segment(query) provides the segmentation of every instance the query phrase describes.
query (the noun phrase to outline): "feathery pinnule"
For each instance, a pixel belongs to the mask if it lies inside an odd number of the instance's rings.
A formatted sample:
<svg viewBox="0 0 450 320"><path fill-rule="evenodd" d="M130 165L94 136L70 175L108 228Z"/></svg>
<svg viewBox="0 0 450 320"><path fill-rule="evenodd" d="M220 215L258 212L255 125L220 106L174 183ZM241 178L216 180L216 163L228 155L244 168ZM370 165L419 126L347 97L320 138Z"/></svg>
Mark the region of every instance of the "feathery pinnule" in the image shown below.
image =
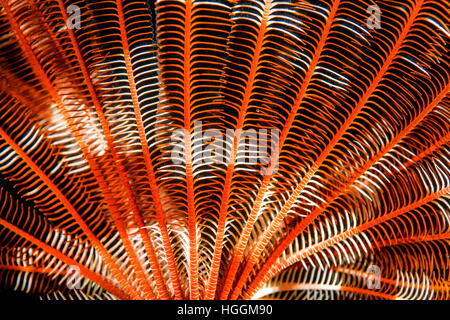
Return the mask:
<svg viewBox="0 0 450 320"><path fill-rule="evenodd" d="M96 0L0 0L0 292L13 290L55 299L450 299L450 66L448 46L450 35L449 0L296 0Z"/></svg>

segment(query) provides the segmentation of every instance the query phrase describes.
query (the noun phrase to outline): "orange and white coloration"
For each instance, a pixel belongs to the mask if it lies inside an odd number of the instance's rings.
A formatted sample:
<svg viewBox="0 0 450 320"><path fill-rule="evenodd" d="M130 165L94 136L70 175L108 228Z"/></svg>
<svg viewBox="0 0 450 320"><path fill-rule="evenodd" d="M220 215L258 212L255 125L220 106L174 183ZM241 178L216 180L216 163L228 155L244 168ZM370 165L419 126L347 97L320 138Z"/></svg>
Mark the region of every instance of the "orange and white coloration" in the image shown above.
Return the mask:
<svg viewBox="0 0 450 320"><path fill-rule="evenodd" d="M0 290L16 290L49 298L80 299L450 299L450 84L449 68L450 4L448 0L163 0L0 0Z"/></svg>

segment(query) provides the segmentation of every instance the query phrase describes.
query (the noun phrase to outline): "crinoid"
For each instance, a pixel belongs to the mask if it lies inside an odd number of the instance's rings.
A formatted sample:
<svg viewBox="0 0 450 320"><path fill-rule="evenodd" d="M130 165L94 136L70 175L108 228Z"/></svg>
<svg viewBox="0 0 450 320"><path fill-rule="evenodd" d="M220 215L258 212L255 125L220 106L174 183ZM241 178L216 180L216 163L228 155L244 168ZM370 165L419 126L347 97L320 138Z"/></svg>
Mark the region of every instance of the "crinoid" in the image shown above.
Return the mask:
<svg viewBox="0 0 450 320"><path fill-rule="evenodd" d="M48 298L91 299L448 299L450 295L450 135L449 70L450 2L445 0L161 0L155 3L140 0L0 0L0 290L19 291Z"/></svg>

